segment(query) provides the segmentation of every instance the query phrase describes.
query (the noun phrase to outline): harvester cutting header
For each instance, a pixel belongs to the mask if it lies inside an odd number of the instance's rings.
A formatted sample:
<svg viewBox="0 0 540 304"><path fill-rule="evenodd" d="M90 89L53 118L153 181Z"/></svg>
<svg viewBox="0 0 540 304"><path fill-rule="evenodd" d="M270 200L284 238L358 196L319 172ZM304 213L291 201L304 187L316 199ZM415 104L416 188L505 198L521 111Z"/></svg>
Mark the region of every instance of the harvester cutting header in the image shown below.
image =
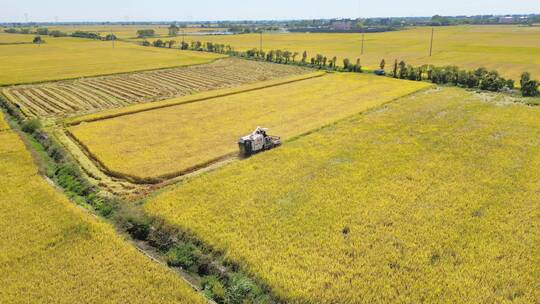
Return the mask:
<svg viewBox="0 0 540 304"><path fill-rule="evenodd" d="M268 135L267 133L268 129L266 128L258 127L250 134L240 138L238 142L241 156L247 157L251 155L262 151L271 149L280 145L281 145L280 137Z"/></svg>

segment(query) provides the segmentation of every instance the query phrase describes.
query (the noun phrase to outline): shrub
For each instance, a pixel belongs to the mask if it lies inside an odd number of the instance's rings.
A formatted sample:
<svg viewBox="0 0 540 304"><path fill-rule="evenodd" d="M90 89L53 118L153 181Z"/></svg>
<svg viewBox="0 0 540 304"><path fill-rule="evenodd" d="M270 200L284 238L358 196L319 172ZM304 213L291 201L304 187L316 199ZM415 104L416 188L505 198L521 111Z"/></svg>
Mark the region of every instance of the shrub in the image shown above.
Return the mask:
<svg viewBox="0 0 540 304"><path fill-rule="evenodd" d="M222 283L221 283L217 277L213 276L207 276L202 279L201 284L202 289L205 296L219 302L223 302L225 300L226 294L226 290Z"/></svg>
<svg viewBox="0 0 540 304"><path fill-rule="evenodd" d="M41 124L39 120L35 119L24 121L21 127L22 131L30 134L34 134L33 133L41 128Z"/></svg>
<svg viewBox="0 0 540 304"><path fill-rule="evenodd" d="M170 249L167 253L167 263L171 266L182 267L186 269L192 267L198 261L197 248L193 244L189 243L185 243L174 247Z"/></svg>
<svg viewBox="0 0 540 304"><path fill-rule="evenodd" d="M262 296L263 292L251 279L243 275L239 274L234 274L229 280L229 282L226 297L226 303L237 304L245 303L248 299L254 300L261 296ZM248 302L254 302L252 301L247 301Z"/></svg>
<svg viewBox="0 0 540 304"><path fill-rule="evenodd" d="M532 80L529 73L528 72L524 72L521 76L520 84L521 86L521 90L522 96L527 97L531 97L539 95L538 90L539 84L537 80Z"/></svg>
<svg viewBox="0 0 540 304"><path fill-rule="evenodd" d="M68 36L67 33L62 32L58 30L54 30L49 32L49 36L56 37L64 37Z"/></svg>
<svg viewBox="0 0 540 304"><path fill-rule="evenodd" d="M126 231L133 237L140 240L146 240L150 232L150 226L151 222L150 219L146 218L142 212L132 205L124 204L114 215L114 219L117 224Z"/></svg>

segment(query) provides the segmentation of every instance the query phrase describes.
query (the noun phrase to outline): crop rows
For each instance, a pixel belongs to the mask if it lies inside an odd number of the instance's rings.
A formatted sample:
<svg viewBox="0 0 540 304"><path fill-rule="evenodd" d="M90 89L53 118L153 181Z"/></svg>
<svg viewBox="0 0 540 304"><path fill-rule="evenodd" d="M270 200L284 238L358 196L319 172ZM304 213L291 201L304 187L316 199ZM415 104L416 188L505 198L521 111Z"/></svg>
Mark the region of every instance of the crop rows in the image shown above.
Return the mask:
<svg viewBox="0 0 540 304"><path fill-rule="evenodd" d="M112 76L88 78L36 85L11 87L3 90L4 94L12 102L20 107L28 117L41 117L64 116L83 113L89 113L111 108L121 107L132 104L155 101L178 96L183 96L199 92L230 87L291 75L306 73L308 70L304 68L229 58L209 64Z"/></svg>

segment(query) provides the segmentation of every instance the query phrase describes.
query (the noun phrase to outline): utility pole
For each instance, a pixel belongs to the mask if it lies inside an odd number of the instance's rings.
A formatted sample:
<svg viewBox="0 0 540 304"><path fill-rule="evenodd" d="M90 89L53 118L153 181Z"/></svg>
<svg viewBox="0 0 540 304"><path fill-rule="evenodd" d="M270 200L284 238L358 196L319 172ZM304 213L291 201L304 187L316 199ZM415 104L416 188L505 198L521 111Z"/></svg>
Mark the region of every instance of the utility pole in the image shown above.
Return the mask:
<svg viewBox="0 0 540 304"><path fill-rule="evenodd" d="M434 27L432 27L431 37L430 44L430 48L429 57L433 56L432 55L433 46L434 32Z"/></svg>
<svg viewBox="0 0 540 304"><path fill-rule="evenodd" d="M263 50L263 33L261 29L260 34L260 52L264 51Z"/></svg>
<svg viewBox="0 0 540 304"><path fill-rule="evenodd" d="M364 48L365 34L366 33L362 32L362 36L361 51L361 55L365 54L364 53Z"/></svg>

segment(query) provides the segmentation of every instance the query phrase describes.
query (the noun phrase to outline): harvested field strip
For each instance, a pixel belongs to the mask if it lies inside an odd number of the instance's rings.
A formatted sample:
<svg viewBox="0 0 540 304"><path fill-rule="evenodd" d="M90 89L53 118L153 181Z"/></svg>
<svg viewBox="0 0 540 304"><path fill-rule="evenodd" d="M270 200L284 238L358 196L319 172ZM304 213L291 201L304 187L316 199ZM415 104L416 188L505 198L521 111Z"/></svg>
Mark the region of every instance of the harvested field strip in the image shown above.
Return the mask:
<svg viewBox="0 0 540 304"><path fill-rule="evenodd" d="M112 90L119 94L123 95L126 99L127 100L136 99L142 97L143 97L143 95L139 93L131 91L129 88L126 88L111 81L109 82L103 80L97 79L92 81L95 83L102 85L106 90Z"/></svg>
<svg viewBox="0 0 540 304"><path fill-rule="evenodd" d="M2 178L0 184L0 207L2 211L0 218L0 225L5 236L0 239L0 265L1 303L171 303L207 303L204 299L192 290L190 286L178 276L165 267L150 260L117 234L113 227L77 207L62 193L49 184L41 177L29 151L15 132L8 130L0 133L0 174ZM0 112L0 128L6 125Z"/></svg>
<svg viewBox="0 0 540 304"><path fill-rule="evenodd" d="M77 98L77 102L81 108L85 109L89 109L94 108L98 106L101 106L100 102L96 100L93 96L93 95L86 94L78 89L78 87L68 85L64 85L62 89L67 93Z"/></svg>
<svg viewBox="0 0 540 304"><path fill-rule="evenodd" d="M303 134L354 114L391 101L396 98L432 86L426 83L403 81L366 75L343 73L336 73L316 78L244 93L178 105L164 109L160 109L74 126L68 129L81 145L111 174L139 183L155 183L182 175L237 153L237 139L257 126L262 125L271 129L272 134L279 135L286 140Z"/></svg>
<svg viewBox="0 0 540 304"><path fill-rule="evenodd" d="M195 90L203 88L202 86L192 82L187 82L170 77L164 74L159 74L161 75L155 77L158 81L162 81L169 84L181 89L184 92L189 91L187 92L195 91Z"/></svg>
<svg viewBox="0 0 540 304"><path fill-rule="evenodd" d="M63 96L57 93L53 90L50 88L42 87L37 90L41 90L42 94L48 97L46 98L49 99L56 99L60 101L63 104L70 107L72 110L76 111L81 109L81 108L85 109L80 105L76 104L69 100Z"/></svg>
<svg viewBox="0 0 540 304"><path fill-rule="evenodd" d="M27 91L32 94L33 94L34 97L44 101L44 102L48 102L58 110L61 111L70 111L74 109L70 107L71 106L65 104L58 100L54 98L50 98L50 96L45 93L39 88L34 88L36 89L31 89Z"/></svg>
<svg viewBox="0 0 540 304"><path fill-rule="evenodd" d="M164 91L168 93L166 94L174 94L176 91L175 86L170 85L166 83L161 82L154 77L145 77L147 78L137 75L132 75L132 79L137 82L144 82L149 84L149 85L157 90L158 94Z"/></svg>
<svg viewBox="0 0 540 304"><path fill-rule="evenodd" d="M64 85L61 90L58 90L58 93L69 97L70 99L79 104L83 104L90 109L96 108L108 103L108 98L103 100L98 98L99 92L93 90L91 93L87 93L84 86L80 86Z"/></svg>
<svg viewBox="0 0 540 304"><path fill-rule="evenodd" d="M175 84L182 87L190 89L205 89L211 86L202 82L197 81L191 78L168 74L169 73L164 73L159 75L160 78Z"/></svg>
<svg viewBox="0 0 540 304"><path fill-rule="evenodd" d="M104 111L66 119L65 123L72 126L85 122L90 122L104 120L122 116L165 108L172 107L179 105L199 102L217 98L235 95L288 84L326 76L326 72L313 72L313 73L296 76L294 76L246 85L240 87L226 88L219 90L204 92L191 96L186 96L157 102L142 104L136 104L125 108L117 109L112 109Z"/></svg>
<svg viewBox="0 0 540 304"><path fill-rule="evenodd" d="M70 86L63 86L62 88L56 87L50 87L51 92L53 92L62 97L67 101L72 104L76 106L80 109L84 109L86 107L92 107L92 103L87 100L86 98L81 100L82 99L78 99L78 94L74 93Z"/></svg>
<svg viewBox="0 0 540 304"><path fill-rule="evenodd" d="M130 79L116 79L115 82L125 87L137 90L144 93L146 98L148 96L153 96L160 92L153 86L152 86L145 82L141 82L133 80L134 79L128 78Z"/></svg>
<svg viewBox="0 0 540 304"><path fill-rule="evenodd" d="M91 87L84 85L76 86L74 85L77 89L87 95L92 96L99 102L100 108L107 108L116 106L119 104L123 104L122 101L112 95L102 91L93 89Z"/></svg>
<svg viewBox="0 0 540 304"><path fill-rule="evenodd" d="M94 89L100 92L110 95L114 97L118 100L120 104L129 104L129 103L124 95L116 92L116 90L110 89L106 86L105 86L93 81L89 81L85 82L85 85Z"/></svg>
<svg viewBox="0 0 540 304"><path fill-rule="evenodd" d="M215 86L215 82L211 81L212 80L207 79L206 75L204 76L199 76L186 74L170 73L164 73L164 75L173 79L179 80L180 82L184 81L193 85L193 84L200 85L204 87L211 87Z"/></svg>
<svg viewBox="0 0 540 304"><path fill-rule="evenodd" d="M55 114L61 111L58 107L53 104L53 103L41 100L41 99L34 96L30 90L22 90L20 91L21 95L25 96L27 101L37 105L36 106L42 107L48 114Z"/></svg>
<svg viewBox="0 0 540 304"><path fill-rule="evenodd" d="M508 103L505 95L469 92L458 88L444 88L417 93L377 109L352 117L286 144L282 147L189 180L151 198L143 207L148 213L193 234L211 247L226 253L228 258L269 285L278 297L289 303L537 303L539 298L540 250L540 108Z"/></svg>
<svg viewBox="0 0 540 304"><path fill-rule="evenodd" d="M42 108L35 108L37 109L31 108L33 107L29 105L25 105L22 101L21 96L17 96L13 90L5 89L3 90L2 91L3 95L8 99L6 100L18 100L17 104L16 102L16 107L21 109L22 113L29 117L36 117L41 115Z"/></svg>
<svg viewBox="0 0 540 304"><path fill-rule="evenodd" d="M39 107L33 103L31 102L23 95L17 90L11 90L10 92L19 100L20 104L21 107L25 107L30 109L30 111L40 116L44 116L48 115L47 111L43 107Z"/></svg>
<svg viewBox="0 0 540 304"><path fill-rule="evenodd" d="M310 73L312 71L304 68L269 63L244 60L233 58L228 58L210 64L120 75L89 78L28 86L14 87L23 94L27 90L49 88L55 87L57 95L66 88L70 97L71 102L58 109L59 102L65 102L69 98L62 98L55 100L48 98L43 99L44 104L34 100L35 105L46 109L44 116L66 116L91 112L112 108L116 108L135 103L153 102L173 97L182 96L198 92L219 89L253 83L265 79L269 80ZM92 96L99 95L106 98L107 102L101 101L97 102L97 97L89 99L87 94L82 96L73 89L80 88ZM17 96L10 96L9 100L14 103L18 103ZM51 112L46 103L57 109ZM34 110L32 116L40 116L40 113ZM74 103L84 105L73 108Z"/></svg>
<svg viewBox="0 0 540 304"><path fill-rule="evenodd" d="M138 83L133 83L125 82L119 79L115 79L114 81L109 84L113 85L122 90L128 92L142 98L146 97L152 94L148 92L149 91L142 89L143 85Z"/></svg>

